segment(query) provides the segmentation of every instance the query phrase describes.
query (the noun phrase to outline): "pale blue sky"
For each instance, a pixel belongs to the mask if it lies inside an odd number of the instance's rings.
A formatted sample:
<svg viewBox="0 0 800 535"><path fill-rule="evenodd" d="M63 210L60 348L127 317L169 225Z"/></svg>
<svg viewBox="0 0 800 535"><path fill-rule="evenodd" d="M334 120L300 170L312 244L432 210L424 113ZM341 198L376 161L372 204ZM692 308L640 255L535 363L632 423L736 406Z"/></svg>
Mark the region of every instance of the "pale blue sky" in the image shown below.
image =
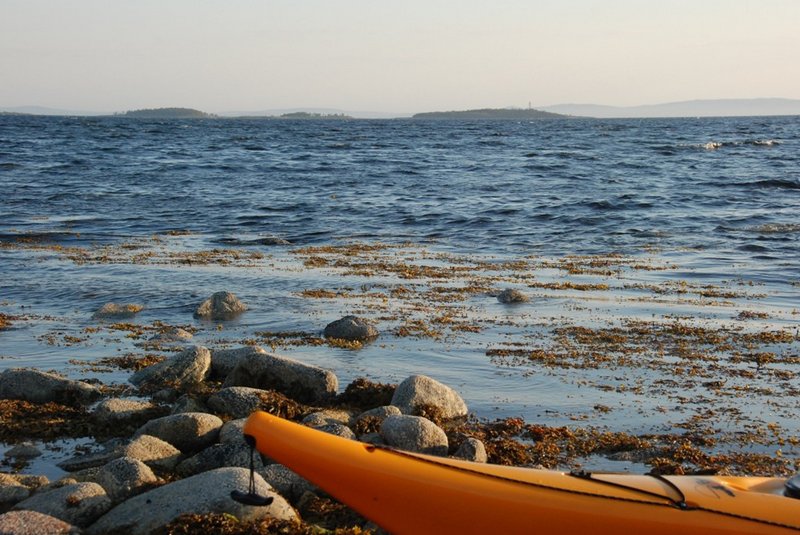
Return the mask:
<svg viewBox="0 0 800 535"><path fill-rule="evenodd" d="M308 107L401 113L421 111L584 102L615 105L634 105L701 98L800 97L800 0L401 0L0 0L0 107L34 105L113 112L142 107L187 106L213 112Z"/></svg>

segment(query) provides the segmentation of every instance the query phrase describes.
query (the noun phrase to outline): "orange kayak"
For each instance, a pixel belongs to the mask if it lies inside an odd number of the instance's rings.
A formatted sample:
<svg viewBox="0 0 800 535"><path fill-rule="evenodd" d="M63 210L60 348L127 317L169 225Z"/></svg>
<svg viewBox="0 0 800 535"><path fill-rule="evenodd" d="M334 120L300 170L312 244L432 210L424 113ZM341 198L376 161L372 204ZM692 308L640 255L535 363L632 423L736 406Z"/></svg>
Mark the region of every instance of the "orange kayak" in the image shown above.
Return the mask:
<svg viewBox="0 0 800 535"><path fill-rule="evenodd" d="M612 474L572 474L564 472L492 465L404 452L357 442L318 431L262 412L250 415L243 432L255 439L257 450L301 475L392 534L445 534L589 533L596 534L642 533L647 535L696 533L705 535L742 533L763 534L800 532L800 499L784 496L785 479L762 477L676 476Z"/></svg>

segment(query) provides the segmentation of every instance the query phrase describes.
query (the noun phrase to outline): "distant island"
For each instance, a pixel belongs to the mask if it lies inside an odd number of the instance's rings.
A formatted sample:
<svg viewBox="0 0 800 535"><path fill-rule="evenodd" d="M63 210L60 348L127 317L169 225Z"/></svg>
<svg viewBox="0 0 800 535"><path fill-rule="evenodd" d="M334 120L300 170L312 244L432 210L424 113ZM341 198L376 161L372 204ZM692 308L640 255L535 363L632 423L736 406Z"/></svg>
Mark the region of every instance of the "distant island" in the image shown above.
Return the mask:
<svg viewBox="0 0 800 535"><path fill-rule="evenodd" d="M278 118L283 119L318 120L320 119L327 120L331 119L336 120L354 119L351 116L340 113L332 113L328 114L324 113L298 112L292 112L280 115Z"/></svg>
<svg viewBox="0 0 800 535"><path fill-rule="evenodd" d="M412 116L413 119L459 120L487 119L502 120L529 120L552 119L567 118L568 116L556 113L548 112L530 108L514 108L488 109L479 109L459 111L433 112L417 113Z"/></svg>
<svg viewBox="0 0 800 535"><path fill-rule="evenodd" d="M152 109L140 109L114 115L118 117L152 119L201 119L216 118L216 115L206 113L195 109L187 108L156 108Z"/></svg>

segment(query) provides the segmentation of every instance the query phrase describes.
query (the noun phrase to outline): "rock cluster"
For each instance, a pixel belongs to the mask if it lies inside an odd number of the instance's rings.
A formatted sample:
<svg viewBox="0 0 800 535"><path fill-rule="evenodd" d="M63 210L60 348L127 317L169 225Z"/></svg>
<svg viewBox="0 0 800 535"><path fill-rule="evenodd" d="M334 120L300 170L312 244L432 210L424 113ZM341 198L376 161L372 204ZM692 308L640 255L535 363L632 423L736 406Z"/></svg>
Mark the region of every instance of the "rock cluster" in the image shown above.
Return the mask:
<svg viewBox="0 0 800 535"><path fill-rule="evenodd" d="M421 414L432 410L442 419L454 419L467 415L467 406L455 391L432 378L420 375L409 377L396 388L390 406L386 394L374 406L355 408L337 400L338 380L332 372L254 347L211 351L201 346L193 346L131 375L130 382L138 387L138 398L106 398L87 411L91 422L102 428L133 429L132 436L112 439L94 451L60 462L59 466L71 474L52 484L44 477L0 475L0 533L148 533L186 514L226 513L246 522L267 516L285 520L297 519L305 504L325 493L287 468L251 452L242 432L246 417L256 410L269 410L330 434L417 452L485 460L485 450L479 440L458 438L461 447L452 449L445 430ZM59 402L84 407L101 397L100 388L36 370L9 369L0 374L0 398L20 399L35 403ZM251 482L259 494L274 498L268 507L250 507L231 499L232 490L247 490ZM22 445L14 455L24 455L31 447ZM256 470L251 481L250 465ZM165 407L163 399L173 400Z"/></svg>

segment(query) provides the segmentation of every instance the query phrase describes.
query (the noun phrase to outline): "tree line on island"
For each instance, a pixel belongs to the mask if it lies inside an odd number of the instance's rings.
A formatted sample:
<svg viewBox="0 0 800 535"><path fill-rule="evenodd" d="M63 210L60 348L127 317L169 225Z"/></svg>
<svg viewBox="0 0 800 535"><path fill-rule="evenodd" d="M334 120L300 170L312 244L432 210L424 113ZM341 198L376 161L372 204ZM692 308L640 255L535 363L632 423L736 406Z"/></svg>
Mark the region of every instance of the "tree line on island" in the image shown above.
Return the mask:
<svg viewBox="0 0 800 535"><path fill-rule="evenodd" d="M254 115L222 116L191 108L177 107L139 109L115 113L110 116L118 118L145 119L248 119L275 120L352 120L357 118L343 113L327 113L300 111L289 112L278 115ZM538 110L531 108L485 108L472 110L425 112L412 115L410 119L439 120L530 120L567 118L572 116ZM47 113L29 113L14 111L0 111L0 115L7 116L25 116L48 115Z"/></svg>
<svg viewBox="0 0 800 535"><path fill-rule="evenodd" d="M521 108L485 108L479 109L458 111L428 112L414 114L411 119L442 120L470 120L481 119L504 120L524 120L565 118L570 116L529 108L525 109ZM137 118L144 119L218 119L223 117L189 108L156 108L154 109L141 109L115 114L115 117ZM299 111L278 115L256 116L242 116L233 118L245 118L299 120L351 120L355 118L342 113L316 113Z"/></svg>
<svg viewBox="0 0 800 535"><path fill-rule="evenodd" d="M154 109L143 109L135 110L114 114L115 117L137 118L144 119L214 119L225 118L218 115L208 113L198 110L190 108L156 108ZM303 120L337 119L341 120L348 119L353 119L353 117L340 113L325 114L321 113L300 112L284 113L278 116L243 116L234 118L286 119Z"/></svg>

